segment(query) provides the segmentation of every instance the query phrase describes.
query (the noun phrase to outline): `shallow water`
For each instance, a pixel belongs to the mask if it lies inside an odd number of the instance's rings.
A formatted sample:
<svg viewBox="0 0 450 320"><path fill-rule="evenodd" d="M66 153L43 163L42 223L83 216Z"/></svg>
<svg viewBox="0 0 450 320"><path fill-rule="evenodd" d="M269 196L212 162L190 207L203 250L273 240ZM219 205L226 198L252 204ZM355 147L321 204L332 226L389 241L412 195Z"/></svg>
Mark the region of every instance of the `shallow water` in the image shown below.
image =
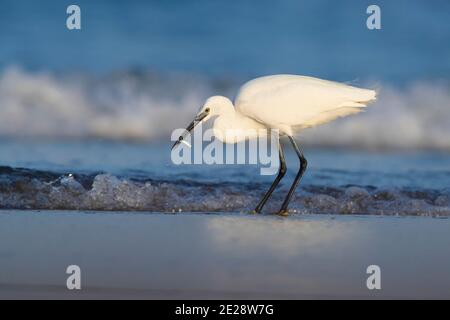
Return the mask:
<svg viewBox="0 0 450 320"><path fill-rule="evenodd" d="M2 141L0 147L0 208L7 209L117 210L124 211L181 212L247 212L253 209L259 199L270 186L273 176L260 176L258 165L173 165L170 160L170 144L152 144L73 141L69 142L30 142ZM358 151L343 149L306 149L305 153L309 161L308 170L291 204L291 213L314 213L443 216L450 216L450 154L435 152L411 152L399 153ZM287 152L288 174L267 205L266 212L275 212L279 207L296 172L298 163L293 153Z"/></svg>
<svg viewBox="0 0 450 320"><path fill-rule="evenodd" d="M449 219L414 217L399 218L395 217L307 215L284 218L273 216L253 216L238 214L205 215L188 213L179 215L153 214L13 211L0 211L0 297L5 298L164 298L168 299L205 298L261 299L336 298L450 298L448 241ZM81 266L82 290L77 292L66 290L66 267L73 264ZM368 276L366 270L369 265L378 265L381 270L381 290L367 290L366 283Z"/></svg>

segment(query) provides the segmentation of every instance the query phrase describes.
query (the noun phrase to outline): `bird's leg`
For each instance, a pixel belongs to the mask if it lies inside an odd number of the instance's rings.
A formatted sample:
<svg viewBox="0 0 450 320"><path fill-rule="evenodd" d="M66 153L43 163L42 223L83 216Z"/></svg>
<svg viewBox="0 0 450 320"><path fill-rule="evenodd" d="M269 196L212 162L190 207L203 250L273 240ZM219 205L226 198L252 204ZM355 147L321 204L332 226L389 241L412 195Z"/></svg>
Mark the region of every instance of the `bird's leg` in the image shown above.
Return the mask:
<svg viewBox="0 0 450 320"><path fill-rule="evenodd" d="M269 189L263 197L256 207L254 211L256 213L260 213L262 209L273 192L276 187L287 171L284 153L280 140L278 140L279 157L280 165L279 170L277 176L273 182Z"/></svg>
<svg viewBox="0 0 450 320"><path fill-rule="evenodd" d="M298 157L300 162L300 166L299 170L291 187L284 201L278 214L282 215L286 215L288 214L288 210L287 208L296 188L300 181L307 167L307 161L302 152L299 148L292 136L289 136L289 139L294 148L295 151Z"/></svg>

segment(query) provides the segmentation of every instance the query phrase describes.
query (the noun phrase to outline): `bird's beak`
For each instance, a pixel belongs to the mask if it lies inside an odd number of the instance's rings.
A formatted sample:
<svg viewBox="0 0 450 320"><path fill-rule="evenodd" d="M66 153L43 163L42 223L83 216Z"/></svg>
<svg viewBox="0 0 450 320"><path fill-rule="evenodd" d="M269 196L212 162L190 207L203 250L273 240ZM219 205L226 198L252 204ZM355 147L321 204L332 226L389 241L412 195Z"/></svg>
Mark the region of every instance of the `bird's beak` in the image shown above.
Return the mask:
<svg viewBox="0 0 450 320"><path fill-rule="evenodd" d="M186 130L178 139L171 148L172 150L181 143L188 134L190 134L197 124L198 124L209 114L206 112L201 112L201 113L197 115L194 119L189 125L186 129Z"/></svg>

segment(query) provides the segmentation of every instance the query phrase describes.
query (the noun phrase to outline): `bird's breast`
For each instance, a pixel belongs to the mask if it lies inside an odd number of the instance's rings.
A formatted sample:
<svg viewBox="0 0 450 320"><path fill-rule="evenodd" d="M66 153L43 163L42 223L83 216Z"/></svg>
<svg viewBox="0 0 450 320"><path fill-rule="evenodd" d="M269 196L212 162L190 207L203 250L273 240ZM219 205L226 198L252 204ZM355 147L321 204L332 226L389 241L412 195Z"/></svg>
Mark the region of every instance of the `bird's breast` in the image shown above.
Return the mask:
<svg viewBox="0 0 450 320"><path fill-rule="evenodd" d="M214 123L213 128L214 132L214 136L221 141L225 143L236 143L242 141L253 139L263 136L267 136L268 129L267 127L251 119L245 119L238 117L231 119L222 119L219 117Z"/></svg>

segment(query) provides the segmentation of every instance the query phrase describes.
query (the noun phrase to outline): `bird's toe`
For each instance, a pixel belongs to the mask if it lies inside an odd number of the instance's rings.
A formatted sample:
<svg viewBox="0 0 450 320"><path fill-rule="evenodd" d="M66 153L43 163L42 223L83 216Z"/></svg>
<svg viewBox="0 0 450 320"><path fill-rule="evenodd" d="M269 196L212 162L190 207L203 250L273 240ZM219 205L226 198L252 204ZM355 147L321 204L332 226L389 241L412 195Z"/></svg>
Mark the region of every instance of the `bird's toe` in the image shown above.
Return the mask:
<svg viewBox="0 0 450 320"><path fill-rule="evenodd" d="M282 216L284 217L289 216L289 211L287 210L280 210L277 214L277 215Z"/></svg>

